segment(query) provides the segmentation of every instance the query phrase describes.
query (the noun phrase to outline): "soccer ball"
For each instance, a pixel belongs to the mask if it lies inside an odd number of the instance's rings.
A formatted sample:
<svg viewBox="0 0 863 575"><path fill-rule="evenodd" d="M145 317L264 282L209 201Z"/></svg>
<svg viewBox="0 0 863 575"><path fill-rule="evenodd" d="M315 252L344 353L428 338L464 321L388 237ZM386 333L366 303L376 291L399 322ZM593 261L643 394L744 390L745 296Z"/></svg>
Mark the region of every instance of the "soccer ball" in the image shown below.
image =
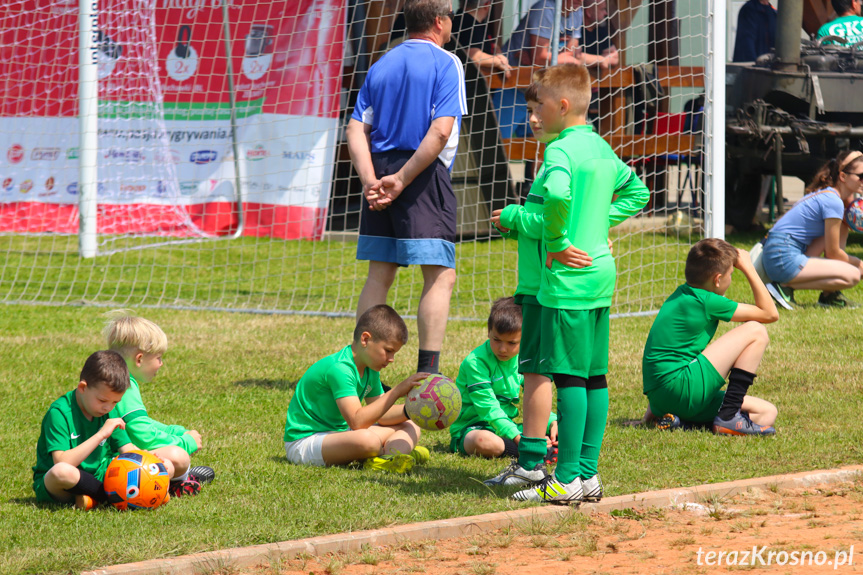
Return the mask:
<svg viewBox="0 0 863 575"><path fill-rule="evenodd" d="M104 488L108 497L108 501L119 510L159 507L169 499L168 492L170 478L163 462L156 456L148 452L139 450L135 450L119 455L112 460L105 471Z"/></svg>
<svg viewBox="0 0 863 575"><path fill-rule="evenodd" d="M851 203L845 211L845 221L850 228L852 230L859 233L863 233L863 198L857 198Z"/></svg>
<svg viewBox="0 0 863 575"><path fill-rule="evenodd" d="M428 377L420 382L419 386L412 388L406 397L406 411L411 420L424 429L433 431L443 429L455 422L461 409L462 402L461 395L455 383L449 378L439 374L435 374Z"/></svg>

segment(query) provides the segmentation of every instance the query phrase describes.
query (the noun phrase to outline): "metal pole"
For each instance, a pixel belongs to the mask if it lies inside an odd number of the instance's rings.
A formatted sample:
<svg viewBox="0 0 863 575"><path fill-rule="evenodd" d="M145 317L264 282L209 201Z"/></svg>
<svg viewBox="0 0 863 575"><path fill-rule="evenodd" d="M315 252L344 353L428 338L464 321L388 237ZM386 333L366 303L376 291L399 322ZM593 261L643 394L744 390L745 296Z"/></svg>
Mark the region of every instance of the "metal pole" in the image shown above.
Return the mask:
<svg viewBox="0 0 863 575"><path fill-rule="evenodd" d="M235 183L238 219L237 230L230 236L232 240L241 237L244 230L245 221L244 210L244 197L242 185L243 176L240 170L245 166L240 158L237 137L237 125L235 91L231 52L231 40L229 24L228 0L222 0L223 33L230 106L230 121L234 168L235 172Z"/></svg>
<svg viewBox="0 0 863 575"><path fill-rule="evenodd" d="M804 5L803 0L782 0L778 11L777 20L776 49L776 56L781 69L796 70L800 62L801 46L800 48L801 26L803 17Z"/></svg>
<svg viewBox="0 0 863 575"><path fill-rule="evenodd" d="M83 258L94 258L97 254L97 207L98 179L97 165L98 157L98 53L99 47L95 40L98 27L98 0L79 0L79 78L78 83L79 127L79 173L78 182L79 204L79 255Z"/></svg>
<svg viewBox="0 0 863 575"><path fill-rule="evenodd" d="M552 33L550 43L551 53L552 51L551 60L551 65L557 65L558 61L558 56L560 37L560 28L563 6L562 7L563 0L555 0L555 17L553 22ZM525 31L525 35L529 32Z"/></svg>
<svg viewBox="0 0 863 575"><path fill-rule="evenodd" d="M705 70L706 81L705 122L705 191L707 198L705 205L705 231L706 237L725 239L725 91L726 37L726 11L725 2L721 0L710 0L708 7L707 66Z"/></svg>

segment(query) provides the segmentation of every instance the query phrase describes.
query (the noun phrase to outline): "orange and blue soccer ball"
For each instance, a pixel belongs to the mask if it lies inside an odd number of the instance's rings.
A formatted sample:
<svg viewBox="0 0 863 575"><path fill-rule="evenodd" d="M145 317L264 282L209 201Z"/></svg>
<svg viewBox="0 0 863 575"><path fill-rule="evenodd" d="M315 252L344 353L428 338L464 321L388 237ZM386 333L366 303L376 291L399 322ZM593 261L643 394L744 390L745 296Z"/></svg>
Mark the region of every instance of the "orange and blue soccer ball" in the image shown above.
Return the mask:
<svg viewBox="0 0 863 575"><path fill-rule="evenodd" d="M462 406L462 400L461 395L455 383L448 377L438 374L434 374L426 378L416 387L412 388L406 397L406 411L411 420L423 429L434 431L444 429L456 421Z"/></svg>
<svg viewBox="0 0 863 575"><path fill-rule="evenodd" d="M156 508L169 500L168 492L170 477L162 460L149 452L138 450L134 450L115 457L107 467L104 480L104 488L110 503L118 509L123 510L127 509Z"/></svg>
<svg viewBox="0 0 863 575"><path fill-rule="evenodd" d="M849 205L845 212L845 221L852 230L859 233L863 233L863 198L857 198Z"/></svg>

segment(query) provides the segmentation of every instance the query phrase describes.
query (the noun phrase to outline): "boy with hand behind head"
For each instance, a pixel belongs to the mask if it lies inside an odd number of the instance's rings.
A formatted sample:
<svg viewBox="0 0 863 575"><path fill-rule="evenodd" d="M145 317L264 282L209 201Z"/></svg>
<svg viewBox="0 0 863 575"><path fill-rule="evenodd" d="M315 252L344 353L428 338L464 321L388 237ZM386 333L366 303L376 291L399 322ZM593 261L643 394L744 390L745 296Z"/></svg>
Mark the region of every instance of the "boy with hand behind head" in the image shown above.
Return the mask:
<svg viewBox="0 0 863 575"><path fill-rule="evenodd" d="M664 428L679 427L682 420L694 423L712 423L714 433L732 435L771 435L776 432L772 426L778 414L776 407L767 401L747 395L769 340L764 324L777 321L778 313L772 298L751 263L748 252L736 249L724 240L711 238L698 241L688 253L685 270L686 281L663 304L650 330L643 356L643 390L650 403L643 422L654 419L654 413L667 414L661 423ZM753 292L755 305L738 303L723 297L730 285L735 267L745 276ZM720 321L744 322L709 344ZM722 391L726 375L729 380L727 391Z"/></svg>
<svg viewBox="0 0 863 575"><path fill-rule="evenodd" d="M608 392L606 377L608 366L609 313L616 276L615 264L609 244L608 229L640 211L648 200L649 191L603 139L593 132L586 119L591 93L591 78L583 66L565 64L549 68L537 83L538 114L546 132L560 134L545 150L544 165L543 231L540 258L544 261L538 294L540 335L538 356L534 359L545 376L533 391L525 385L524 433L519 448L519 462L488 482L509 485L533 481L537 484L513 495L513 499L564 504L600 499L603 491L596 468L607 418ZM551 411L552 380L558 390L558 463L553 476L541 469L544 439L536 432ZM584 266L584 253L590 257L589 265Z"/></svg>
<svg viewBox="0 0 863 575"><path fill-rule="evenodd" d="M488 340L469 354L461 364L456 382L462 397L462 408L457 421L450 427L451 441L450 448L452 452L490 458L504 456L518 458L518 444L521 438L521 426L514 421L519 413L518 404L523 378L518 372L519 351L522 324L521 309L512 296L495 300L488 319ZM552 413L547 426L547 445L550 452L557 439L557 416Z"/></svg>
<svg viewBox="0 0 863 575"><path fill-rule="evenodd" d="M124 429L125 425L122 419L109 417L109 413L120 400L129 386L129 375L123 358L114 351L98 351L88 357L81 372L77 387L52 403L42 421L41 432L37 445L37 459L33 471L34 475L33 488L38 502L74 503L79 509L91 509L99 503L108 500L102 485L106 468L115 455L135 449Z"/></svg>
<svg viewBox="0 0 863 575"><path fill-rule="evenodd" d="M162 329L153 322L143 318L129 315L124 309L110 313L111 318L104 328L103 333L110 349L119 353L124 359L128 367L131 386L111 413L112 417L120 418L126 423L126 431L134 444L153 453L173 466L169 491L172 496L193 495L199 492L202 484L211 481L215 475L211 467L199 466L190 469L190 456L202 446L201 435L195 430L188 430L178 425L167 425L150 418L143 402L139 384L152 382L162 365L162 357L167 349L167 337Z"/></svg>
<svg viewBox="0 0 863 575"><path fill-rule="evenodd" d="M394 405L395 401L404 396L430 373L416 373L384 393L378 373L394 361L394 356L408 340L407 326L395 310L386 304L372 306L360 316L355 327L352 344L312 365L298 382L288 407L284 437L287 460L296 464L323 466L345 464L358 460L365 460L364 466L370 469L400 473L408 472L415 463L424 463L429 457L428 449L416 446L421 429L408 418L403 405Z"/></svg>

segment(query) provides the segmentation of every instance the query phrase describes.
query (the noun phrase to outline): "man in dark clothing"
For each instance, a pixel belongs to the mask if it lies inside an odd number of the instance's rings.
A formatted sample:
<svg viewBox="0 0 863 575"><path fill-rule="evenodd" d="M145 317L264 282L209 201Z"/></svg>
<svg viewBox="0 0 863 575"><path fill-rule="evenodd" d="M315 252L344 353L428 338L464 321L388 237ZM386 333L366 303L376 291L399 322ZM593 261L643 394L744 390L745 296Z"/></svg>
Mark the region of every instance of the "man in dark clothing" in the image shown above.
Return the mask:
<svg viewBox="0 0 863 575"><path fill-rule="evenodd" d="M753 62L760 56L770 52L775 45L777 26L777 10L771 6L767 0L750 0L741 7L738 17L735 46L733 56L733 62Z"/></svg>

